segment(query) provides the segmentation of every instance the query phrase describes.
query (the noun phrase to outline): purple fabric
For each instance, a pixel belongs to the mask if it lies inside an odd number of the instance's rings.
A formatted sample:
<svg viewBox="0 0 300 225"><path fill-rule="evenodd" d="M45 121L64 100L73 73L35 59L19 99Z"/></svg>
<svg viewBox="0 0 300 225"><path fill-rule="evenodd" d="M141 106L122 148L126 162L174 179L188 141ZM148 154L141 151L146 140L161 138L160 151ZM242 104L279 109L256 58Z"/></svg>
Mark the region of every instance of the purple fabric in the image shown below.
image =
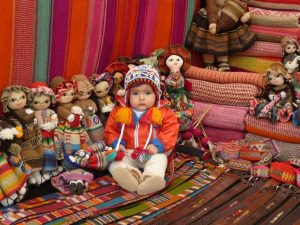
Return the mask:
<svg viewBox="0 0 300 225"><path fill-rule="evenodd" d="M173 21L178 21L178 23L177 25L172 27L171 42L171 43L176 44L182 44L185 37L185 29L184 31L185 26L185 22L187 22L182 18L186 18L187 6L187 1L175 1L173 6L174 8Z"/></svg>

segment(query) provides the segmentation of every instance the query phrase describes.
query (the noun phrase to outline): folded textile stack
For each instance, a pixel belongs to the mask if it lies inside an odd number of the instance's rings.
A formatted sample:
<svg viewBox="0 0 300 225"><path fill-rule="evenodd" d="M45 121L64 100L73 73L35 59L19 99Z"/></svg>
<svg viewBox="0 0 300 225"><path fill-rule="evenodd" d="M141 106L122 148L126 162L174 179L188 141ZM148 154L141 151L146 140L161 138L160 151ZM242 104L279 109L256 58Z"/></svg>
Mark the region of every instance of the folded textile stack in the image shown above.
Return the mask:
<svg viewBox="0 0 300 225"><path fill-rule="evenodd" d="M230 64L234 70L250 71L264 73L264 69L270 65L273 61L281 61L282 53L281 39L287 36L295 39L299 41L300 39L300 27L299 23L300 15L300 5L298 0L284 0L280 1L276 0L250 0L248 4L251 15L250 28L257 34L257 40L251 48L246 51L237 54L243 58L234 56L230 57ZM256 64L250 64L249 57L254 59L250 60ZM269 57L272 59L267 59L263 57ZM243 61L249 62L247 64L243 63ZM251 65L255 65L255 68L251 67Z"/></svg>
<svg viewBox="0 0 300 225"><path fill-rule="evenodd" d="M262 75L253 73L233 72L223 72L208 70L192 66L186 71L185 75L192 84L193 86L193 90L191 93L191 98L196 101L198 101L222 105L236 106L245 107L249 107L249 101L258 95L261 91L264 86L264 81Z"/></svg>
<svg viewBox="0 0 300 225"><path fill-rule="evenodd" d="M206 103L202 102L196 102L195 105L194 117L197 118L208 106L209 109L202 121L203 128L206 134L212 141L217 142L224 142L234 140L243 139L245 136L245 130L244 121L248 111L248 108L244 107L230 106L219 105Z"/></svg>

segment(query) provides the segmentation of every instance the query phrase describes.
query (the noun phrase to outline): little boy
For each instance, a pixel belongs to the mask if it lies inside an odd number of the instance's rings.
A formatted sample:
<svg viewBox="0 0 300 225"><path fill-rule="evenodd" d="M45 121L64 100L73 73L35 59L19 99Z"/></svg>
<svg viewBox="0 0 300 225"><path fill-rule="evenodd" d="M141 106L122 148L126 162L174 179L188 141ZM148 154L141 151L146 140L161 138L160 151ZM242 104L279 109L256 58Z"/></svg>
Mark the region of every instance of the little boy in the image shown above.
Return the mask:
<svg viewBox="0 0 300 225"><path fill-rule="evenodd" d="M147 195L161 190L166 187L165 174L168 162L168 157L177 141L179 126L176 116L172 110L165 107L160 100L161 92L159 75L153 66L145 65L135 67L128 71L124 81L125 94L124 101L110 113L104 132L104 137L106 144L111 146L117 151L123 151L125 155L122 160L112 162L109 167L109 171L117 183L124 189L131 192L136 192L140 195ZM143 153L137 156L136 152Z"/></svg>

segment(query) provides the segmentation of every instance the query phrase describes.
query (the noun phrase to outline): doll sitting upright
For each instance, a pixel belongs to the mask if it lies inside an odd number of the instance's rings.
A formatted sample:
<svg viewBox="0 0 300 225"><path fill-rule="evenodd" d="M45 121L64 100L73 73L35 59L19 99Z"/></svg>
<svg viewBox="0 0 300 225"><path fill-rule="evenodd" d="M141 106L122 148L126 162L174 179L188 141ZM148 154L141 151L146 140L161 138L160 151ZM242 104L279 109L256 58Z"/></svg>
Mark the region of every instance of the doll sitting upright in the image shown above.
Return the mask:
<svg viewBox="0 0 300 225"><path fill-rule="evenodd" d="M147 195L161 190L166 187L165 175L168 164L168 156L172 155L173 148L177 141L179 126L176 116L172 110L165 107L160 100L161 93L159 73L151 65L141 65L130 69L125 78L125 97L124 101L120 101L120 106L116 106L109 116L105 129L104 135L105 141L108 145L113 147L116 151L120 151L124 153L124 157L118 161L113 161L109 166L109 171L118 184L124 189L131 192L136 192L140 195ZM143 172L139 171L143 168Z"/></svg>
<svg viewBox="0 0 300 225"><path fill-rule="evenodd" d="M265 75L266 83L266 87L261 95L262 99L258 99L252 100L250 104L254 109L254 113L256 117L269 117L272 122L280 121L282 122L286 122L290 120L292 115L292 88L290 84L290 80L291 78L289 73L284 68L283 64L279 63L274 63L269 66Z"/></svg>

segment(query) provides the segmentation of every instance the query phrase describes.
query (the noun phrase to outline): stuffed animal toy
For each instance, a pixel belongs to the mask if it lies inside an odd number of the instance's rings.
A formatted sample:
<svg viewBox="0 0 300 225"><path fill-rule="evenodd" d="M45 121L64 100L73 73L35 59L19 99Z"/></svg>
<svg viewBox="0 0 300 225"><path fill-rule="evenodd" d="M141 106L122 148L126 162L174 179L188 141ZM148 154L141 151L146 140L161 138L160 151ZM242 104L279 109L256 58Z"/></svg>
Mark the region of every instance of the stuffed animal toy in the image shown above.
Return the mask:
<svg viewBox="0 0 300 225"><path fill-rule="evenodd" d="M247 24L250 18L250 14L247 10L247 0L206 0L202 2L202 6L194 18L189 32L186 39L186 45L193 50L202 54L203 58L204 67L212 70L229 71L230 67L228 63L228 56L233 53L244 51L251 47L256 40L256 36L254 32L252 32Z"/></svg>
<svg viewBox="0 0 300 225"><path fill-rule="evenodd" d="M28 178L32 171L30 166L25 162L21 159L20 155L21 147L15 143L16 138L21 138L23 134L23 131L21 127L16 125L12 120L10 120L6 117L0 117L0 144L1 148L0 155L0 201L1 205L6 206L11 205L23 199L24 196L27 191L27 186L26 182Z"/></svg>
<svg viewBox="0 0 300 225"><path fill-rule="evenodd" d="M113 96L124 96L124 89L123 84L124 78L129 69L129 68L127 65L127 64L120 62L116 62L109 64L104 70L104 72L106 72L110 73L113 77L113 84L111 90L111 94L112 92Z"/></svg>
<svg viewBox="0 0 300 225"><path fill-rule="evenodd" d="M190 66L191 60L189 52L183 47L179 45L174 45L166 49L159 57L159 65L160 69L166 76L165 84L166 90L165 95L171 103L171 108L174 110L178 117L180 125L180 131L189 129L190 124L194 106L193 102L189 98L189 91L191 91L191 83L187 82L184 78L183 74L188 68Z"/></svg>
<svg viewBox="0 0 300 225"><path fill-rule="evenodd" d="M284 68L283 64L279 63L274 63L269 66L266 72L265 77L267 85L262 94L263 99L256 101L256 104L251 103L252 107L254 104L254 110L255 116L260 117L269 117L272 123L278 121L285 122L290 121L292 114L292 88L290 84L291 77L289 73Z"/></svg>
<svg viewBox="0 0 300 225"><path fill-rule="evenodd" d="M6 116L17 124L22 127L23 131L23 138L15 140L21 147L20 153L21 159L29 165L32 169L32 173L29 180L29 184L39 184L42 179L41 173L40 173L43 167L44 157L44 151L42 142L42 138L37 122L34 111L30 108L27 108L28 104L32 98L30 89L28 88L16 85L15 85L4 88L1 99L3 106L3 110Z"/></svg>
<svg viewBox="0 0 300 225"><path fill-rule="evenodd" d="M103 136L104 128L102 123L100 119L96 113L97 111L97 106L95 102L91 99L90 99L92 92L94 89L94 87L88 79L84 74L80 74L78 75L74 75L71 79L72 81L76 81L78 89L75 93L75 97L74 98L75 100L74 105L80 107L82 110L83 114L81 119L83 127L86 131L91 139L92 143L98 142L103 140ZM102 118L104 117L100 111L101 117Z"/></svg>
<svg viewBox="0 0 300 225"><path fill-rule="evenodd" d="M104 117L102 121L105 127L105 125L106 121L109 114L112 110L114 108L115 104L112 97L109 94L113 84L113 78L111 74L106 72L107 73L98 74L94 74L89 78L94 87L94 89L93 98L97 105L98 109L98 111L104 115Z"/></svg>
<svg viewBox="0 0 300 225"><path fill-rule="evenodd" d="M30 103L31 107L35 110L35 116L37 120L37 124L39 128L41 133L44 153L44 159L42 171L41 176L42 174L42 180L38 180L38 185L48 180L53 176L55 176L62 171L62 167L58 167L54 145L54 130L58 123L58 119L57 115L53 110L49 108L51 105L55 104L55 96L54 91L50 88L43 82L36 82L31 85L32 99Z"/></svg>

